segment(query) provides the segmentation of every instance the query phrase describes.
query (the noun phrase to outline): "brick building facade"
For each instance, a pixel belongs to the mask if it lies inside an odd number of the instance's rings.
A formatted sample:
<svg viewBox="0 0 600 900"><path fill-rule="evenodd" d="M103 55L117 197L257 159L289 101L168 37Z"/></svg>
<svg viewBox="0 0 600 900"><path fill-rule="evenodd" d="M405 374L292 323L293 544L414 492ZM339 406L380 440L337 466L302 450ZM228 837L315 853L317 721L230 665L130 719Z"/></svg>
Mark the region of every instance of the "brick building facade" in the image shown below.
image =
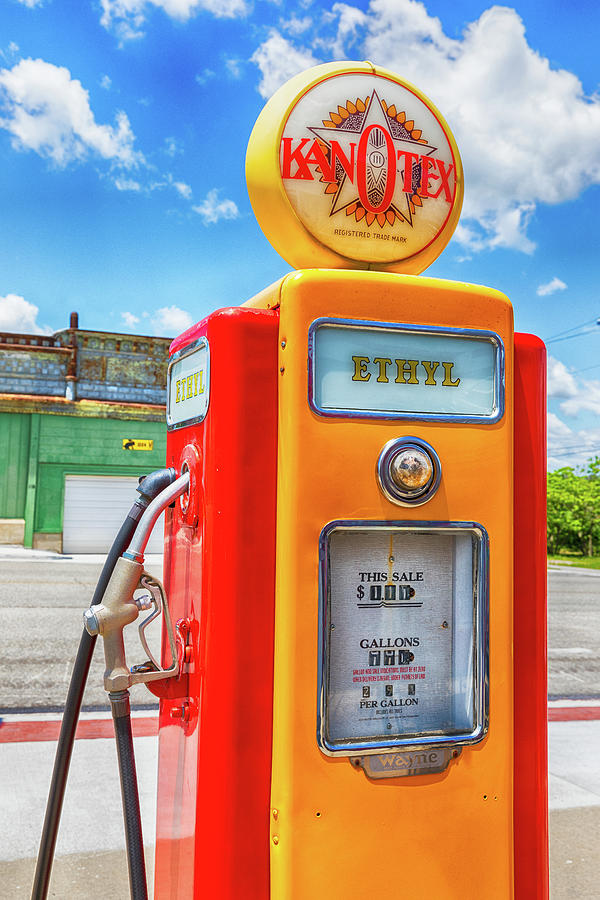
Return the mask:
<svg viewBox="0 0 600 900"><path fill-rule="evenodd" d="M63 549L63 527L70 515L74 486L80 491L87 484L99 496L107 495L107 485L120 485L119 479L131 479L164 465L166 449L165 406L166 371L170 338L80 330L76 313L71 315L70 327L50 335L0 333L0 542L59 550ZM94 517L103 516L95 502ZM85 523L73 526L85 529Z"/></svg>

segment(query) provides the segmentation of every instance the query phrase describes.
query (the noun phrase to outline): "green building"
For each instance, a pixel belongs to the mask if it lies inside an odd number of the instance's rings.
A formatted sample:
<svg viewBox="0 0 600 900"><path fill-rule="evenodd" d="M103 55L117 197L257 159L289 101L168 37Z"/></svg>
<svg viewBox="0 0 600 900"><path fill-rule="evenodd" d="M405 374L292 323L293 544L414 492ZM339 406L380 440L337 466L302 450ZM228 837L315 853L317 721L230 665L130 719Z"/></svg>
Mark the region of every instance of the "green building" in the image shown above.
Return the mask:
<svg viewBox="0 0 600 900"><path fill-rule="evenodd" d="M134 498L138 477L166 464L165 389L169 339L79 330L77 314L72 314L70 328L48 335L0 334L0 542L66 552L106 552ZM156 528L152 550L159 550L161 537Z"/></svg>

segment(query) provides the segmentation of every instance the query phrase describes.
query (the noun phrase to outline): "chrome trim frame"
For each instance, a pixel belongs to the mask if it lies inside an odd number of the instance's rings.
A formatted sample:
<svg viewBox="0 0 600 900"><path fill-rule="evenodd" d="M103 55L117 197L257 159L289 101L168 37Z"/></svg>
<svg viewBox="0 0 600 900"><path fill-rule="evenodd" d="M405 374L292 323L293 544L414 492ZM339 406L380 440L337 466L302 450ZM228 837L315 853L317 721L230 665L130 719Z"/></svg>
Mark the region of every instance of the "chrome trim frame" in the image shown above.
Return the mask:
<svg viewBox="0 0 600 900"><path fill-rule="evenodd" d="M489 540L487 532L481 524L474 522L347 520L333 520L322 529L319 539L319 619L318 642L317 737L318 746L323 753L332 757L345 757L377 754L385 751L467 746L480 742L486 735L489 723ZM449 531L471 531L478 543L477 551L474 555L475 568L473 584L474 619L473 633L474 639L474 714L475 726L472 732L466 733L403 737L388 739L352 740L341 742L330 742L326 735L328 674L327 670L330 602L329 589L329 536L335 529L350 530L372 530L416 532Z"/></svg>
<svg viewBox="0 0 600 900"><path fill-rule="evenodd" d="M207 416L210 403L210 346L207 336L203 336L173 354L169 361L167 371L166 410L166 417L167 431L174 431L191 425L201 423ZM206 347L207 355L206 378L208 397L206 412L201 416L197 416L175 423L171 419L170 396L171 374L171 370L174 364L193 353L202 347Z"/></svg>
<svg viewBox="0 0 600 900"><path fill-rule="evenodd" d="M422 439L412 436L406 436L388 441L384 446L377 461L376 472L378 484L385 497L392 502L405 507L412 507L423 504L434 496L440 484L442 472L441 462L437 453L431 445ZM392 461L397 453L404 449L416 448L425 451L433 464L433 474L430 482L423 488L412 493L403 494L391 476L390 470Z"/></svg>
<svg viewBox="0 0 600 900"><path fill-rule="evenodd" d="M502 419L505 409L505 353L503 340L496 332L489 330L420 325L340 318L319 317L310 324L308 335L308 402L312 411L321 416L365 419L414 420L437 422L472 423L494 424ZM360 411L345 409L335 409L320 407L314 399L314 393L316 381L316 363L315 340L316 332L321 325L329 325L348 328L355 327L374 330L378 329L400 331L417 334L447 335L451 337L463 337L488 341L495 345L494 396L494 412L490 415L435 414L404 411L400 412L384 411Z"/></svg>

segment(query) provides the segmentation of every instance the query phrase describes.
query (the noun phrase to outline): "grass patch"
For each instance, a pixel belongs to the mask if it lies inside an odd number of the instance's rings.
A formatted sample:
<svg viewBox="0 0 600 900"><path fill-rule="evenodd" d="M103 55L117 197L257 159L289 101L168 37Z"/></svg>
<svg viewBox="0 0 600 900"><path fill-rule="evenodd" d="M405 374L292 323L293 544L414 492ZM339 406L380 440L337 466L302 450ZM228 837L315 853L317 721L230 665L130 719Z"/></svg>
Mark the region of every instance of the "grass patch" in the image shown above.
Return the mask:
<svg viewBox="0 0 600 900"><path fill-rule="evenodd" d="M548 562L557 565L562 565L572 567L592 569L600 569L600 556L587 557L574 555L558 555L552 556L548 555Z"/></svg>

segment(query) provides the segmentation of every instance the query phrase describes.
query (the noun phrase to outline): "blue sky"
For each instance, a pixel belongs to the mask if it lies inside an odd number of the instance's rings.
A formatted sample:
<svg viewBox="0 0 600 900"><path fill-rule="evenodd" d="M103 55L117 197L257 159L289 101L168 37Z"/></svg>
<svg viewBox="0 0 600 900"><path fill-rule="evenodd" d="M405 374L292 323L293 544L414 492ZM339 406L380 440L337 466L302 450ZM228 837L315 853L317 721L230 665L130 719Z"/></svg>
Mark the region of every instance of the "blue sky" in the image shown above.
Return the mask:
<svg viewBox="0 0 600 900"><path fill-rule="evenodd" d="M553 0L502 7L468 0L451 3L398 0L327 4L309 0L77 0L4 0L0 13L0 194L3 210L0 249L0 330L55 330L67 326L69 311L78 310L82 328L174 335L215 308L238 304L289 270L267 242L254 219L245 187L244 158L249 133L266 99L283 81L305 67L334 59L370 59L417 84L442 111L457 139L465 167L466 187L463 215L455 236L428 275L490 285L506 293L514 303L516 327L550 339L566 331L579 336L549 342L549 465L578 464L600 450L600 301L598 294L600 231L600 110L597 38L600 33L600 7L596 4Z"/></svg>

